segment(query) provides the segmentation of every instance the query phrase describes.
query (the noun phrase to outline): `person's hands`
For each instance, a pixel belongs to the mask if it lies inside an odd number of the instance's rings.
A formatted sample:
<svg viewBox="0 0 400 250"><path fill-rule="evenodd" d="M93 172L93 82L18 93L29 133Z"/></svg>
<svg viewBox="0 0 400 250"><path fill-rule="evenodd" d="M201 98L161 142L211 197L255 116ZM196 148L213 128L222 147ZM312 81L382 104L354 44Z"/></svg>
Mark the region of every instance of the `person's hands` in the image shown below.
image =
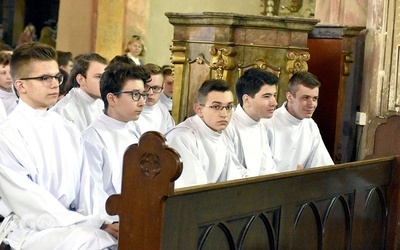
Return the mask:
<svg viewBox="0 0 400 250"><path fill-rule="evenodd" d="M296 168L296 170L302 170L303 169L303 165L299 164L298 164Z"/></svg>
<svg viewBox="0 0 400 250"><path fill-rule="evenodd" d="M114 223L112 224L103 224L101 227L101 229L107 232L115 238L118 239L119 233L119 223Z"/></svg>

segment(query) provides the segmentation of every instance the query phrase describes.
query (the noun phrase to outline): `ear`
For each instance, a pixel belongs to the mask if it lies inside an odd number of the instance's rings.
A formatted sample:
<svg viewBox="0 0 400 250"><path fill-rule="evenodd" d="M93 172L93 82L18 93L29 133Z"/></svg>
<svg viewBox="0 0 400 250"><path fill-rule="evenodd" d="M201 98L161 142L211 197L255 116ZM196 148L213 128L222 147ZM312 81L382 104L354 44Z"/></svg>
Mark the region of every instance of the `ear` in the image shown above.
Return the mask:
<svg viewBox="0 0 400 250"><path fill-rule="evenodd" d="M246 94L243 94L242 97L243 104L243 108L246 107L250 107L250 105L251 107L250 96Z"/></svg>
<svg viewBox="0 0 400 250"><path fill-rule="evenodd" d="M117 96L111 93L108 93L106 96L107 100L109 104L109 106L113 107L116 106L117 102Z"/></svg>
<svg viewBox="0 0 400 250"><path fill-rule="evenodd" d="M286 92L286 97L288 101L288 102L292 102L293 98L293 96L290 92Z"/></svg>
<svg viewBox="0 0 400 250"><path fill-rule="evenodd" d="M24 84L21 80L18 80L14 82L15 89L17 90L18 94L18 95L25 94L27 91Z"/></svg>
<svg viewBox="0 0 400 250"><path fill-rule="evenodd" d="M193 107L195 112L198 116L202 118L203 116L203 111L202 113L203 109L202 107L199 103L195 103Z"/></svg>
<svg viewBox="0 0 400 250"><path fill-rule="evenodd" d="M84 86L85 86L85 78L82 74L78 74L76 77L76 80L81 87Z"/></svg>

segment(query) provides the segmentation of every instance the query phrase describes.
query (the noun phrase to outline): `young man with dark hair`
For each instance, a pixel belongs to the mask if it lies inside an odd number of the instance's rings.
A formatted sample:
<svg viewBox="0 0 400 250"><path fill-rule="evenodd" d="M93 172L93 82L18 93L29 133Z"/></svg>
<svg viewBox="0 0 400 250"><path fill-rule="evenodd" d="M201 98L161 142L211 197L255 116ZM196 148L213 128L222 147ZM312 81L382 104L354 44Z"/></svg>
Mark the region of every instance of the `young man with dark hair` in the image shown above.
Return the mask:
<svg viewBox="0 0 400 250"><path fill-rule="evenodd" d="M67 75L69 75L73 67L73 55L71 52L57 51L57 60L59 67L60 68L69 74Z"/></svg>
<svg viewBox="0 0 400 250"><path fill-rule="evenodd" d="M148 131L157 131L164 134L176 125L173 119L166 106L160 102L160 97L162 93L163 87L163 77L161 67L155 64L149 63L143 66L151 75L151 81L146 82L144 88L146 93L148 94L148 98L146 104L140 117L135 123L139 130L141 135Z"/></svg>
<svg viewBox="0 0 400 250"><path fill-rule="evenodd" d="M316 76L308 72L301 71L294 74L289 81L286 95L287 101L279 108L274 113L273 118L263 121L268 131L268 137L272 151L273 157L279 172L334 164L323 142L317 125L312 118L312 116L318 104L320 83Z"/></svg>
<svg viewBox="0 0 400 250"><path fill-rule="evenodd" d="M176 188L205 184L247 177L247 171L238 161L232 147L230 145L224 131L231 119L233 108L233 95L225 81L216 79L204 81L199 90L197 97L197 101L194 105L195 115L188 118L170 131L166 135L170 146L179 152L183 161L183 171L181 175L175 182Z"/></svg>
<svg viewBox="0 0 400 250"><path fill-rule="evenodd" d="M39 43L27 43L19 46L14 52L11 58L11 73L14 85L20 96L19 103L15 109L0 125L0 215L5 218L0 227L0 236L14 249L100 249L115 246L118 235L118 224L106 224L107 217L103 207L99 207L98 196L100 189L96 189L90 174L85 155L82 138L77 128L56 113L47 110L49 106L54 105L58 97L58 89L63 80L58 68L56 52L52 47Z"/></svg>
<svg viewBox="0 0 400 250"><path fill-rule="evenodd" d="M66 119L74 123L81 132L88 127L98 116L105 107L100 95L100 78L108 62L105 58L96 53L89 53L78 56L75 60L69 77L69 81L65 87L66 96L54 105L50 110L57 112Z"/></svg>
<svg viewBox="0 0 400 250"><path fill-rule="evenodd" d="M121 192L123 157L128 146L138 142L140 136L134 125L129 121L134 121L138 119L146 103L147 95L144 91L144 82L148 81L150 76L142 67L121 62L112 62L105 70L100 81L100 90L103 101L105 105L104 113L101 113L97 119L82 133L85 143L88 160L91 170L92 176L96 177L96 181L104 190L109 195Z"/></svg>
<svg viewBox="0 0 400 250"><path fill-rule="evenodd" d="M250 176L255 176L273 173L277 173L275 164L272 158L272 154L268 143L267 136L264 126L260 121L266 118L271 118L277 104L276 99L276 95L278 82L278 78L274 74L258 68L248 69L236 82L236 91L239 104L234 112L231 124L227 130L230 140L234 145L235 151L241 164L248 170Z"/></svg>
<svg viewBox="0 0 400 250"><path fill-rule="evenodd" d="M163 92L161 93L160 102L164 104L166 106L170 113L172 112L172 107L173 87L173 82L174 82L172 74L172 70L170 66L163 66L162 70L163 78Z"/></svg>

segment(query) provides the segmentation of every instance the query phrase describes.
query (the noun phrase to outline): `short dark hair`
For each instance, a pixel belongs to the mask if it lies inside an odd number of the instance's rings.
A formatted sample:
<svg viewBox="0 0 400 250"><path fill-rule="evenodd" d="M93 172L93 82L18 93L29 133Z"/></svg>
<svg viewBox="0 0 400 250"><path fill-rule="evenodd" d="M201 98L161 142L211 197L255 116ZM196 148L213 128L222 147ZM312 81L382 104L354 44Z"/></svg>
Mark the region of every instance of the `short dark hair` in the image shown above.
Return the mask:
<svg viewBox="0 0 400 250"><path fill-rule="evenodd" d="M131 65L136 65L136 64L131 58L126 55L118 55L114 57L109 63L109 65L116 63L125 63Z"/></svg>
<svg viewBox="0 0 400 250"><path fill-rule="evenodd" d="M73 56L71 52L57 51L57 55L58 57L57 61L59 66L67 66L69 61L73 61Z"/></svg>
<svg viewBox="0 0 400 250"><path fill-rule="evenodd" d="M150 74L141 66L132 65L124 63L113 63L106 67L106 68L100 79L100 87L101 97L104 103L105 109L107 109L109 105L107 98L107 93L112 93L119 92L125 85L127 80L142 80L145 84L150 78Z"/></svg>
<svg viewBox="0 0 400 250"><path fill-rule="evenodd" d="M309 72L305 71L300 71L293 74L288 83L288 87L287 92L291 93L294 97L297 91L298 91L299 85L303 85L305 87L312 89L316 88L321 86L321 84L317 78L316 76Z"/></svg>
<svg viewBox="0 0 400 250"><path fill-rule="evenodd" d="M245 71L243 75L237 80L236 85L236 94L239 102L242 107L243 105L242 95L246 94L253 98L260 90L262 86L266 85L278 85L280 79L276 75L268 71L263 70L258 68L252 68Z"/></svg>
<svg viewBox="0 0 400 250"><path fill-rule="evenodd" d="M87 70L89 69L90 63L94 61L107 65L108 63L107 59L96 53L86 53L88 54L83 54L76 57L74 61L74 65L70 73L70 76L68 81L66 85L66 92L68 92L74 87L78 87L80 86L76 79L76 75L80 74L86 77Z"/></svg>
<svg viewBox="0 0 400 250"><path fill-rule="evenodd" d="M226 81L219 79L210 79L205 81L204 81L202 85L200 87L198 91L197 98L197 102L200 103L204 104L208 94L213 91L222 92L230 91L230 89L228 84Z"/></svg>
<svg viewBox="0 0 400 250"><path fill-rule="evenodd" d="M26 43L22 44L16 48L11 56L10 67L11 75L14 81L18 78L29 75L29 67L28 63L33 60L42 61L53 61L51 60L57 61L57 54L54 48L48 45L42 43L34 42Z"/></svg>

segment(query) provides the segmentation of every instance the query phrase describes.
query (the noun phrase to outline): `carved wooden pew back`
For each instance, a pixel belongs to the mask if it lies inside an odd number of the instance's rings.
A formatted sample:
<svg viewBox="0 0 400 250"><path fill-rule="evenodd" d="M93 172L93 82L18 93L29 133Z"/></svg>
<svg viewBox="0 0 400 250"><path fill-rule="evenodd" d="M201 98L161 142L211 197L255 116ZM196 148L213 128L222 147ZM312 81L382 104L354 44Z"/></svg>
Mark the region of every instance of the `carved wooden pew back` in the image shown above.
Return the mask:
<svg viewBox="0 0 400 250"><path fill-rule="evenodd" d="M107 208L110 214L120 214L120 230L119 249L385 249L393 249L398 247L399 201L399 176L400 158L391 157L378 159L278 174L188 188L172 191L173 181L181 172L181 163L175 151L167 147L162 136L155 132L149 132L140 139L139 146L134 146L127 150L124 159L124 169L122 195L115 195L109 198ZM159 159L156 173L150 179L143 170L145 164L150 169L145 160L148 153Z"/></svg>

